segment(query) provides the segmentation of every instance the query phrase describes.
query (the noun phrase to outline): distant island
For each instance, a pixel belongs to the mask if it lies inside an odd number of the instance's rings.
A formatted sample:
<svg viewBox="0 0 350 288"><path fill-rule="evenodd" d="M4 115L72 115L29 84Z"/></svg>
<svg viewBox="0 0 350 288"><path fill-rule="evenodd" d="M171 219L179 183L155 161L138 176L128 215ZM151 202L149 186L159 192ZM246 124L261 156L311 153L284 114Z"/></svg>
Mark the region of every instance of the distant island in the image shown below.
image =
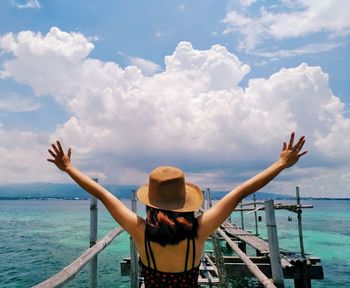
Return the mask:
<svg viewBox="0 0 350 288"><path fill-rule="evenodd" d="M0 184L0 200L17 200L36 199L40 200L47 199L56 199L79 200L89 199L90 195L77 185L73 183L71 184L45 183L31 183L29 184ZM139 188L135 185L120 185L111 184L103 186L119 198L122 199L131 199L131 191ZM257 200L271 199L276 200L291 200L295 199L295 196L263 192L259 192L255 193ZM305 200L350 200L350 198L310 197L301 197ZM227 191L211 191L211 199L216 200L220 199L229 192ZM253 199L252 195L245 198L247 200Z"/></svg>

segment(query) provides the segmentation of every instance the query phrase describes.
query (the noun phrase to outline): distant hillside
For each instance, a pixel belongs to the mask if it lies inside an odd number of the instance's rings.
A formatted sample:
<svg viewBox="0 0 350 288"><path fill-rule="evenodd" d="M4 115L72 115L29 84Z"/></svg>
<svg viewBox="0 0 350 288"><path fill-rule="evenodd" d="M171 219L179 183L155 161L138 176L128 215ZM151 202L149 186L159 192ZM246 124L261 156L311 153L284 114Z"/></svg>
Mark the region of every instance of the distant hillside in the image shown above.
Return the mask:
<svg viewBox="0 0 350 288"><path fill-rule="evenodd" d="M88 199L90 195L77 185L75 184L67 184L45 183L36 183L34 184L16 184L0 185L0 199L37 198L52 198L73 199L77 198L82 199ZM131 190L138 188L133 185L104 185L109 191L120 198L130 198Z"/></svg>
<svg viewBox="0 0 350 288"><path fill-rule="evenodd" d="M66 184L44 183L35 183L33 184L16 184L0 185L0 199L12 199L35 198L50 198L73 199L77 198L82 199L88 199L90 195L77 185L75 184ZM137 186L133 185L104 185L108 190L118 197L121 198L129 199L133 189L137 189ZM292 199L295 197L279 194L259 192L256 195L257 199L273 199L277 200L282 199ZM212 199L220 199L228 193L224 191L212 191L211 193ZM252 199L252 195L246 198L248 199Z"/></svg>
<svg viewBox="0 0 350 288"><path fill-rule="evenodd" d="M258 200L264 200L269 199L278 200L282 200L296 199L294 198L296 197L287 195L271 193L263 192L258 192L256 193L255 193L257 201ZM228 191L212 191L211 194L212 199L220 199L228 193ZM246 196L245 200L251 200L253 199L253 195L251 195L247 197Z"/></svg>

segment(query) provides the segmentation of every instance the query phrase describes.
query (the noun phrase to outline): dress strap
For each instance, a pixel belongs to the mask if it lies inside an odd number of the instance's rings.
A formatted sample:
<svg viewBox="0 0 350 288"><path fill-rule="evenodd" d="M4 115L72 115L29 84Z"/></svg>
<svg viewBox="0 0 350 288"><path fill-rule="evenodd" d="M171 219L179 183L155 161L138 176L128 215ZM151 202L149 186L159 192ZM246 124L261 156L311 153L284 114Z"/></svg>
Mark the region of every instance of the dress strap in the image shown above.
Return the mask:
<svg viewBox="0 0 350 288"><path fill-rule="evenodd" d="M147 241L146 235L145 234L144 241L144 246L146 254L147 262L148 267L150 267L150 264L149 255Z"/></svg>
<svg viewBox="0 0 350 288"><path fill-rule="evenodd" d="M148 246L150 254L151 254L151 258L153 263L153 266L154 270L158 271L157 270L156 264L153 252L151 246L149 239L147 239Z"/></svg>
<svg viewBox="0 0 350 288"><path fill-rule="evenodd" d="M190 243L190 237L188 237L187 240L186 256L185 259L185 267L184 272L188 271L187 270L187 265L189 253Z"/></svg>
<svg viewBox="0 0 350 288"><path fill-rule="evenodd" d="M187 240L186 256L185 261L185 273L187 270L187 264L189 256L190 244L190 240L192 240L192 269L195 268L195 251L196 253L195 245L195 241L194 237L188 237Z"/></svg>
<svg viewBox="0 0 350 288"><path fill-rule="evenodd" d="M192 238L192 251L193 249L192 253L193 253L192 258L193 262L192 260L192 269L196 268L195 267L195 251L196 253L195 244L195 240L192 236L191 240Z"/></svg>

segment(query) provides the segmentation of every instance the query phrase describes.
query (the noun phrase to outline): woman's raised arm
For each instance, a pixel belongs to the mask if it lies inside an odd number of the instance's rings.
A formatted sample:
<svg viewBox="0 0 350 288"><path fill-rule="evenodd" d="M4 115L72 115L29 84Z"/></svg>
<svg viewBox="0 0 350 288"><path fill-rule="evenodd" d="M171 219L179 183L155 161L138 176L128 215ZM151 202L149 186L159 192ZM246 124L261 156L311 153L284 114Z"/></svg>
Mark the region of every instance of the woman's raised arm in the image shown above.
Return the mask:
<svg viewBox="0 0 350 288"><path fill-rule="evenodd" d="M300 138L298 142L294 145L294 131L290 137L289 144L283 143L283 147L280 155L280 159L278 160L266 169L240 185L226 195L211 208L207 211L199 218L200 228L199 233L200 237L206 238L216 230L229 216L243 198L257 191L266 185L273 179L283 170L294 165L299 159L301 157L307 153L307 151L301 152L302 149L305 142L304 136Z"/></svg>
<svg viewBox="0 0 350 288"><path fill-rule="evenodd" d="M59 141L55 144L51 144L52 148L48 150L53 159L47 159L47 161L54 163L59 169L65 172L78 184L85 190L99 199L105 206L114 219L137 241L142 239L144 231L145 221L140 217L129 209L115 196L103 187L88 177L71 164L71 148L68 149L67 155L65 154Z"/></svg>

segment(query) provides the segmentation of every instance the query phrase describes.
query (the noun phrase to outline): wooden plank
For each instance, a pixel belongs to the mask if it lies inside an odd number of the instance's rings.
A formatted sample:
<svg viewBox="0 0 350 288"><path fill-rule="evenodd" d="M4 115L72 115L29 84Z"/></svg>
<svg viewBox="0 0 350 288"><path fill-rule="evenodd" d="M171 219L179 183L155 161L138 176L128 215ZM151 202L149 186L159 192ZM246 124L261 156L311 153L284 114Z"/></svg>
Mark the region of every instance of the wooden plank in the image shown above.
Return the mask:
<svg viewBox="0 0 350 288"><path fill-rule="evenodd" d="M207 254L204 254L201 259L200 270L199 272L198 283L204 285L208 284L216 285L220 283L219 279L218 270L214 263L213 262Z"/></svg>
<svg viewBox="0 0 350 288"><path fill-rule="evenodd" d="M199 278L198 280L198 284L201 285L218 285L219 283L219 279L214 277L209 278L211 279L205 278Z"/></svg>
<svg viewBox="0 0 350 288"><path fill-rule="evenodd" d="M232 277L251 277L251 273L246 264L242 263L224 263L228 274ZM324 275L322 267L323 266L315 265L306 269L306 279L312 279L317 280L324 279ZM283 270L284 279L301 279L302 276L299 267L294 267L287 270ZM272 278L271 267L269 263L255 263L258 267L268 278Z"/></svg>
<svg viewBox="0 0 350 288"><path fill-rule="evenodd" d="M265 263L270 264L269 258L265 256L249 256L249 257L253 263ZM244 263L240 257L236 256L224 256L225 265L231 263Z"/></svg>
<svg viewBox="0 0 350 288"><path fill-rule="evenodd" d="M233 224L228 222L224 222L221 227L224 228L224 231L231 236L232 236L240 240L245 242L252 247L257 250L262 254L268 254L269 250L268 243L259 237L256 236L240 228Z"/></svg>
<svg viewBox="0 0 350 288"><path fill-rule="evenodd" d="M288 204L279 203L275 204L275 209L279 210L281 209L288 210L292 212L296 212L297 209L304 209L313 208L313 205L302 205ZM252 211L250 212L256 211L260 211L265 210L265 208L264 206L260 206L256 208L237 208L233 211L235 212L246 211ZM253 204L248 204L251 205Z"/></svg>
<svg viewBox="0 0 350 288"><path fill-rule="evenodd" d="M204 257L206 262L209 262L207 263L211 266L210 267L214 268L215 273L218 274L218 270L216 266L207 254L205 254Z"/></svg>
<svg viewBox="0 0 350 288"><path fill-rule="evenodd" d="M255 249L259 251L260 255L261 254L269 255L269 247L267 242L261 238L242 229L238 227L234 224L227 221L226 221L221 226L228 235L236 238L242 241L243 241ZM292 264L288 260L288 256L283 253L286 251L281 250L281 254L283 255L281 262L283 268L288 268L292 267Z"/></svg>

